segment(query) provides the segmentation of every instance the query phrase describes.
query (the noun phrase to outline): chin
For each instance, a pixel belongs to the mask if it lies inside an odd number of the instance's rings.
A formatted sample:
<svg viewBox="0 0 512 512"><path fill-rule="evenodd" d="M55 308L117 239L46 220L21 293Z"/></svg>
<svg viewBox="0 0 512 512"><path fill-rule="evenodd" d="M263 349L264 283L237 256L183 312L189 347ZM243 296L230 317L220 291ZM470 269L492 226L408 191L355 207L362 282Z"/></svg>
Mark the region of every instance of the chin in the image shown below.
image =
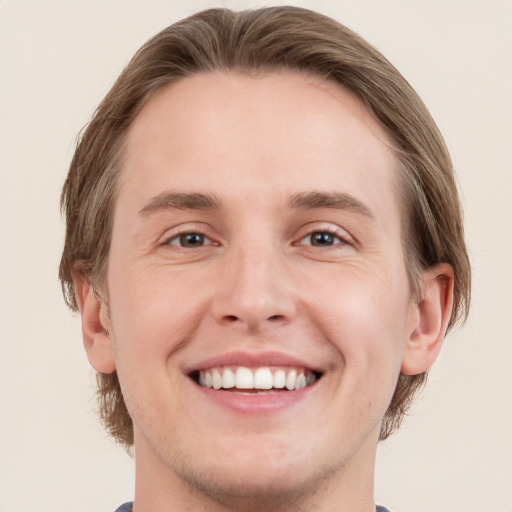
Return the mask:
<svg viewBox="0 0 512 512"><path fill-rule="evenodd" d="M307 474L298 463L288 466L272 467L264 464L248 465L243 468L236 466L230 465L228 460L227 465L217 465L209 470L205 469L198 471L191 468L180 475L194 489L208 496L214 501L225 506L234 507L246 511L253 510L265 510L280 509L283 504L289 505L303 500L304 496L315 494L324 480L325 475Z"/></svg>
<svg viewBox="0 0 512 512"><path fill-rule="evenodd" d="M194 458L182 456L174 459L172 471L183 481L187 482L192 489L210 497L214 502L240 510L268 510L279 509L282 505L302 501L304 496L315 495L325 486L330 477L343 465L343 461L325 461L320 465L319 457L309 453L308 449L299 443L292 447L279 446L269 442L266 446L258 445L252 437L248 436L246 448L227 446L220 456L218 450L209 460L196 454Z"/></svg>

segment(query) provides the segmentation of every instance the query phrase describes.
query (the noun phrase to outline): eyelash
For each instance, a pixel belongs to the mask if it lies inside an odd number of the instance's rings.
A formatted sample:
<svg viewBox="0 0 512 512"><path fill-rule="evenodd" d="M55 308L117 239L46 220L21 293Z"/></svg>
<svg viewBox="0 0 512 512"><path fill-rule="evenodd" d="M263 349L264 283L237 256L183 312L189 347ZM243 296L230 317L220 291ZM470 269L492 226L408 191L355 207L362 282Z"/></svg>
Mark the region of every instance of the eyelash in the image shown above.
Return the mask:
<svg viewBox="0 0 512 512"><path fill-rule="evenodd" d="M173 243L173 241L178 240L182 237L192 235L196 235L204 238L211 241L211 239L205 234L199 230L184 230L178 232L172 236L166 239L162 244L167 246L172 245L182 249L189 250L187 249L192 249L195 247L184 247L180 245ZM202 244L196 248L201 248L205 246ZM219 245L213 242L213 243L206 245Z"/></svg>
<svg viewBox="0 0 512 512"><path fill-rule="evenodd" d="M199 230L184 230L178 232L171 237L168 238L161 244L165 246L170 246L171 245L186 250L202 248L206 245L219 245L218 243L212 242L211 238ZM340 245L351 245L350 243L343 234L340 229L328 227L317 229L315 229L309 232L300 238L299 241L294 243L293 245L307 245L313 247L322 247L313 245L311 237L316 234L327 234L338 239L338 242L336 242L331 245L325 245L324 248L331 248ZM206 244L204 243L195 247L185 247L177 243L172 243L175 241L180 241L180 237L189 236L191 235L196 235L213 243ZM309 237L310 244L303 244L302 241Z"/></svg>
<svg viewBox="0 0 512 512"><path fill-rule="evenodd" d="M316 229L307 233L307 234L300 239L297 245L304 245L299 243L309 237L311 247L321 247L319 246L314 246L311 242L312 242L311 237L316 234L327 234L332 236L338 239L339 241L332 244L333 245L327 245L323 247L331 248L340 245L350 245L346 237L342 236L343 234L340 229L328 227Z"/></svg>

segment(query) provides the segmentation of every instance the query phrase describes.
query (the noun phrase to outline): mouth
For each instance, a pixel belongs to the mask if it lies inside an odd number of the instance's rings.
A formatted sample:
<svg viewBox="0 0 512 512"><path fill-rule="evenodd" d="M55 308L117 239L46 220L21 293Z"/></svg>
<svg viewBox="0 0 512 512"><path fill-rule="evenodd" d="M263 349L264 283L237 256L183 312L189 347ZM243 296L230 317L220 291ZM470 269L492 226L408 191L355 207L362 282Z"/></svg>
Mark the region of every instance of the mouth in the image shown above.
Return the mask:
<svg viewBox="0 0 512 512"><path fill-rule="evenodd" d="M200 370L192 371L189 375L199 386L216 390L248 395L259 394L267 394L294 391L300 390L314 385L321 377L323 373L302 367L288 367L270 366L252 367L228 365L230 366L216 366Z"/></svg>

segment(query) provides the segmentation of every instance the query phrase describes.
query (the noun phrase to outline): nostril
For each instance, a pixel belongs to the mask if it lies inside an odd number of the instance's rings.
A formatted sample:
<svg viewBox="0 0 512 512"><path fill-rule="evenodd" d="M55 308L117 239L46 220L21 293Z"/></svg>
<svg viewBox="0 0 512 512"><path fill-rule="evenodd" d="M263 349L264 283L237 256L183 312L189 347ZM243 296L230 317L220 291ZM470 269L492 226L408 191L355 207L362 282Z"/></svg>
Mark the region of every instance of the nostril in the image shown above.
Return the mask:
<svg viewBox="0 0 512 512"><path fill-rule="evenodd" d="M233 322L238 320L238 317L234 315L228 315L225 317L227 321Z"/></svg>
<svg viewBox="0 0 512 512"><path fill-rule="evenodd" d="M273 315L268 318L269 321L278 320L284 317L281 316L283 315Z"/></svg>

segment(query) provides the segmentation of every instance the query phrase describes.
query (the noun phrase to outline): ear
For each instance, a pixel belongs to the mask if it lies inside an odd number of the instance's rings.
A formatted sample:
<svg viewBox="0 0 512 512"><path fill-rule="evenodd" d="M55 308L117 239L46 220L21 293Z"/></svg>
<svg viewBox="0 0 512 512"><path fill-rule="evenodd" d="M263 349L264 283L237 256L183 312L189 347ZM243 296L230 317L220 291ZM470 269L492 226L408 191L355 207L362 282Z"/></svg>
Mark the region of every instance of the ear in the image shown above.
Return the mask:
<svg viewBox="0 0 512 512"><path fill-rule="evenodd" d="M453 305L454 276L452 267L448 264L442 263L423 273L422 292L422 297L419 303L414 306L412 325L402 361L401 372L406 375L416 375L424 372L430 368L438 357L451 316Z"/></svg>
<svg viewBox="0 0 512 512"><path fill-rule="evenodd" d="M113 343L111 337L112 330L108 310L108 306L98 297L88 279L81 272L76 272L73 277L75 293L81 316L83 340L84 345L89 361L93 368L102 373L112 373L116 368L115 363Z"/></svg>

